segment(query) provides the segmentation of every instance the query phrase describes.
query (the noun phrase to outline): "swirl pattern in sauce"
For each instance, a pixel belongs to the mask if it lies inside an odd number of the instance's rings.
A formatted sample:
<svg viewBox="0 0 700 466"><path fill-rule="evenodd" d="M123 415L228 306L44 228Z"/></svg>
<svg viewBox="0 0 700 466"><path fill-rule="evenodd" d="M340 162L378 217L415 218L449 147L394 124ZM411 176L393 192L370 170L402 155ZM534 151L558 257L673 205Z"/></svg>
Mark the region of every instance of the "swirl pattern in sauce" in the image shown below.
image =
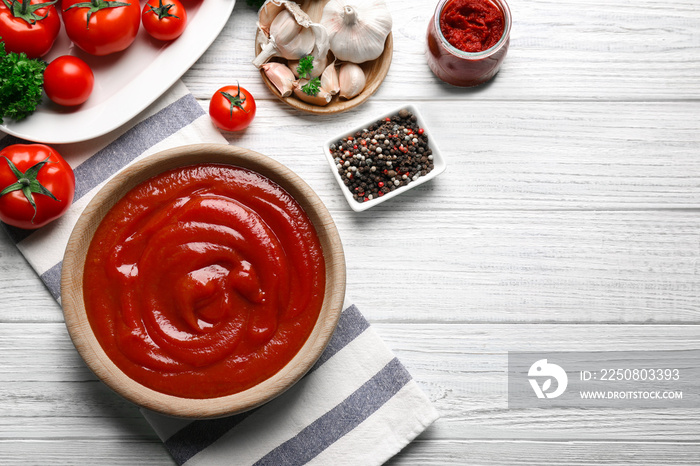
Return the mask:
<svg viewBox="0 0 700 466"><path fill-rule="evenodd" d="M274 375L295 356L308 337L318 317L323 302L325 283L325 265L321 247L314 227L299 204L277 184L257 173L230 165L200 164L171 170L146 181L129 192L108 212L96 231L89 248L84 270L84 298L89 321L100 344L115 364L131 378L162 393L191 398L211 398L240 392Z"/></svg>

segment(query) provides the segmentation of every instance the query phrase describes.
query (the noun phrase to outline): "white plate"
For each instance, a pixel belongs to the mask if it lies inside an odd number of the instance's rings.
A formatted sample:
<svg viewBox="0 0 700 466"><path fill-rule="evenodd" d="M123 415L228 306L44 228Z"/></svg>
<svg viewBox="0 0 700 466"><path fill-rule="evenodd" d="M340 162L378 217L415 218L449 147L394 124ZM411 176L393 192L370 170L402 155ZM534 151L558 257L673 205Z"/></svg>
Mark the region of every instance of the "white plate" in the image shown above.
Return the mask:
<svg viewBox="0 0 700 466"><path fill-rule="evenodd" d="M199 58L217 37L227 22L234 7L236 0L184 0L188 15L188 24L183 34L176 40L168 43L152 39L141 25L134 43L125 51L102 57L92 56L75 47L66 35L63 25L59 36L52 50L42 59L48 62L61 55L75 55L86 61L91 67L95 75L95 86L89 99L83 105L74 108L57 106L44 95L43 102L34 114L19 122L6 119L0 130L12 135L35 142L59 144L85 141L102 135L122 125L142 111L172 86ZM141 0L142 7L146 0Z"/></svg>
<svg viewBox="0 0 700 466"><path fill-rule="evenodd" d="M436 177L446 170L446 163L422 116L415 105L407 104L384 113L327 141L324 145L323 149L335 178L339 185L343 194L352 210L359 212L366 210L395 197ZM429 146L432 151L434 168L427 174L419 177L415 180L384 195L361 203L355 200L350 190L344 183L337 168L331 151L330 146L339 140L371 126L374 123L384 119L398 114L401 109L405 109L416 116L419 127L423 129L428 138L428 142Z"/></svg>

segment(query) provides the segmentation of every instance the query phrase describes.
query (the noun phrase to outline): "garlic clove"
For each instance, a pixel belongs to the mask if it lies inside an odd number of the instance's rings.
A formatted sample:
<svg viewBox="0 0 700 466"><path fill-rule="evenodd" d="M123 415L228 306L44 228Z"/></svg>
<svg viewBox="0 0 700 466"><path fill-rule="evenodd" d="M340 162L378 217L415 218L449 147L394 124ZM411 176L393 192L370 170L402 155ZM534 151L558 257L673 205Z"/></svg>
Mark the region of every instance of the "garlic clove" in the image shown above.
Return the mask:
<svg viewBox="0 0 700 466"><path fill-rule="evenodd" d="M295 2L288 0L267 0L260 9L258 13L258 28L264 32L268 37L270 34L270 27L272 23L281 11L286 10L292 14L296 22L302 27L308 28L312 22L310 17L302 9L300 5Z"/></svg>
<svg viewBox="0 0 700 466"><path fill-rule="evenodd" d="M270 38L275 47L275 55L287 59L297 59L306 55L312 51L315 43L315 39L314 32L309 28L303 27L297 23L292 14L287 10L282 10L272 22L270 28Z"/></svg>
<svg viewBox="0 0 700 466"><path fill-rule="evenodd" d="M261 46L261 51L252 62L258 69L273 57L280 57L288 59L298 59L312 52L317 43L316 36L319 32L317 27L312 28L312 22L310 18L297 3L286 0L268 0L259 11L258 31L256 40Z"/></svg>
<svg viewBox="0 0 700 466"><path fill-rule="evenodd" d="M345 63L341 65L339 72L340 98L350 99L361 93L366 84L366 79L365 74L361 67L354 63Z"/></svg>
<svg viewBox="0 0 700 466"><path fill-rule="evenodd" d="M330 47L330 39L325 27L317 23L311 23L310 28L315 33L315 43L312 51L309 55L313 56L313 68L307 77L310 78L319 77L327 66L328 60L328 54ZM299 59L288 64L298 78L297 67L299 63Z"/></svg>
<svg viewBox="0 0 700 466"><path fill-rule="evenodd" d="M346 3L346 0L331 0L324 6L321 23L327 30L330 36L330 49L338 60L361 63L378 58L384 50L386 39L390 32L393 24L390 12L384 0L354 0L350 3Z"/></svg>
<svg viewBox="0 0 700 466"><path fill-rule="evenodd" d="M304 79L295 81L293 91L295 96L301 100L308 103L319 106L325 106L331 101L332 97L329 92L322 88L319 91L315 96L309 95L304 92L302 88L308 81L307 79Z"/></svg>
<svg viewBox="0 0 700 466"><path fill-rule="evenodd" d="M273 20L284 7L282 3L275 0L267 0L258 11L258 23L257 21L258 30L263 33L268 37L270 36L270 26Z"/></svg>
<svg viewBox="0 0 700 466"><path fill-rule="evenodd" d="M282 97L286 97L292 94L294 85L295 78L294 74L290 68L282 63L274 62L268 62L261 67L270 81L278 91Z"/></svg>
<svg viewBox="0 0 700 466"><path fill-rule="evenodd" d="M334 62L327 66L324 70L320 77L321 81L321 87L326 90L327 90L329 94L334 95L338 94L340 90L339 76L334 60Z"/></svg>
<svg viewBox="0 0 700 466"><path fill-rule="evenodd" d="M320 76L327 65L328 61L328 53L330 49L330 37L325 27L318 23L314 23L310 27L314 32L316 41L312 53L314 57L313 68L310 76L311 78Z"/></svg>

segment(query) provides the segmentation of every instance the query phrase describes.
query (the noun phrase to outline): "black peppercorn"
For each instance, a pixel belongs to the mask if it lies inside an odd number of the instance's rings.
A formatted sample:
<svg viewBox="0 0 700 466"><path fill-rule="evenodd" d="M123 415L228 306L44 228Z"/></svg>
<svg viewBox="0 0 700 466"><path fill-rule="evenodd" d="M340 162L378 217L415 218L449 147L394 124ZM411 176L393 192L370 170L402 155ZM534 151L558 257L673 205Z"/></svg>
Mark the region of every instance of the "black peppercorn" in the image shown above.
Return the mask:
<svg viewBox="0 0 700 466"><path fill-rule="evenodd" d="M402 109L397 114L371 124L368 128L341 139L330 146L330 151L343 182L351 191L356 202L364 202L382 196L427 174L434 168L427 136L422 128L418 128L416 116L406 109Z"/></svg>

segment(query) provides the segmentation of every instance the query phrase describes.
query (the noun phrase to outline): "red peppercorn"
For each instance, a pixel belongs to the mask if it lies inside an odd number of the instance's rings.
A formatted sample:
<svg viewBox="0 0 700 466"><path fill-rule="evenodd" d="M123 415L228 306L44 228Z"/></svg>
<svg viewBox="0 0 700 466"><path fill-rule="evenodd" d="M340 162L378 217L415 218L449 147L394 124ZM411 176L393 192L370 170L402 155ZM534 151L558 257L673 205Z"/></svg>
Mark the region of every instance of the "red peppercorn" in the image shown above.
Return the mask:
<svg viewBox="0 0 700 466"><path fill-rule="evenodd" d="M418 130L418 134L422 135L424 133L424 129L423 128L419 128Z"/></svg>
<svg viewBox="0 0 700 466"><path fill-rule="evenodd" d="M353 145L353 149L357 149L359 147L357 145Z"/></svg>
<svg viewBox="0 0 700 466"><path fill-rule="evenodd" d="M379 183L378 181L378 187L381 188L385 185L384 184L381 180Z"/></svg>

